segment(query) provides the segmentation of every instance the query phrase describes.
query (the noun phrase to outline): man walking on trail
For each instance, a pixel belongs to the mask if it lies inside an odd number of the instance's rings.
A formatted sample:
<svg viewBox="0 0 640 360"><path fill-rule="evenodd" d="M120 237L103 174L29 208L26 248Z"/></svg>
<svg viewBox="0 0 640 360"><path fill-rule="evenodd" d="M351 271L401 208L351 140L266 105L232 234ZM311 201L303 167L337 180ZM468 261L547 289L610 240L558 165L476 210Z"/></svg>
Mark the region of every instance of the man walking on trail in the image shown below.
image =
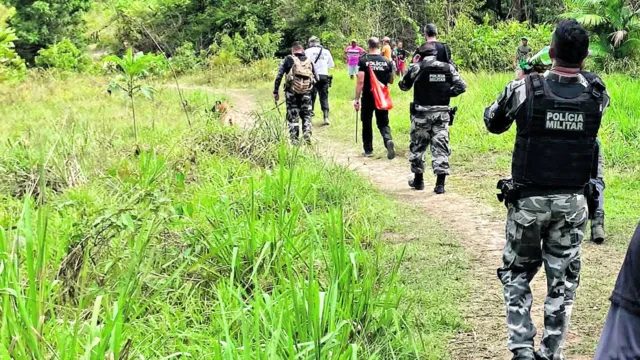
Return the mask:
<svg viewBox="0 0 640 360"><path fill-rule="evenodd" d="M431 23L426 25L424 29L426 43L433 43L437 52L436 59L437 61L451 64L456 66L452 59L451 50L448 44L437 41L438 30L436 25ZM415 51L414 56L418 54L418 50ZM425 44L421 45L424 46Z"/></svg>
<svg viewBox="0 0 640 360"><path fill-rule="evenodd" d="M434 190L435 194L444 194L446 177L450 174L449 157L451 153L449 145L449 125L454 120L450 118L450 99L466 92L466 86L453 65L435 60L437 53L434 43L427 43L420 48L416 57L407 74L399 84L401 90L408 91L414 86L414 95L410 110L411 116L411 140L409 161L411 165L411 170L414 174L414 179L409 182L409 186L417 190L424 190L425 151L430 145L432 156L432 167L437 179L436 186Z"/></svg>
<svg viewBox="0 0 640 360"><path fill-rule="evenodd" d="M389 110L377 110L371 86L371 79L369 69L371 68L378 81L385 85L392 84L394 80L393 73L393 67L391 61L382 56L380 52L380 43L378 37L371 37L368 42L368 53L360 58L358 78L354 103L354 107L356 111L361 111L362 133L364 157L373 157L373 130L372 125L374 112L375 113L377 126L382 136L384 144L387 150L387 156L390 160L395 158L395 149L389 124Z"/></svg>
<svg viewBox="0 0 640 360"><path fill-rule="evenodd" d="M626 257L621 269L611 299L611 305L604 328L602 332L594 360L623 360L640 359L640 223L637 228L630 243Z"/></svg>
<svg viewBox="0 0 640 360"><path fill-rule="evenodd" d="M365 55L365 50L358 46L357 42L355 39L351 41L351 45L345 49L345 54L348 67L348 73L351 79L358 75L358 64L360 56Z"/></svg>
<svg viewBox="0 0 640 360"><path fill-rule="evenodd" d="M312 92L312 113L315 109L316 98L319 94L321 108L323 112L323 126L329 126L329 88L331 87L332 79L331 75L329 75L329 69L334 68L335 66L333 57L330 51L322 46L318 38L314 36L309 39L309 48L305 51L306 57L312 61L319 78L318 82L316 83Z"/></svg>
<svg viewBox="0 0 640 360"><path fill-rule="evenodd" d="M284 88L287 112L286 117L288 122L291 139L294 144L299 143L300 123L302 119L302 132L306 143L310 143L312 131L312 113L311 92L317 80L317 75L312 61L304 54L304 48L301 43L295 42L292 46L292 55L287 56L280 64L277 76L275 80L273 93L275 101L278 102L280 98L279 93L279 88L283 77L286 75Z"/></svg>
<svg viewBox="0 0 640 360"><path fill-rule="evenodd" d="M507 237L503 255L503 266L497 271L503 286L507 312L508 347L514 354L514 359L527 360L539 359L548 360L563 359L563 346L568 334L568 327L580 273L580 254L591 200L584 195L592 190L588 184L594 170L595 146L604 110L610 102L604 84L597 75L580 71L588 53L589 37L584 27L574 20L565 20L559 23L553 35L549 53L553 63L551 70L542 75L534 72L522 79L511 82L495 102L485 110L484 120L488 130L496 134L506 132L515 121L517 130L512 167L512 179L500 180L501 196L508 208ZM545 304L545 327L540 350L534 354L534 341L536 330L530 315L533 297L529 283L544 263L548 288Z"/></svg>
<svg viewBox="0 0 640 360"><path fill-rule="evenodd" d="M387 60L392 61L392 49L390 43L391 41L389 37L384 37L383 40L383 46L381 51L381 55L387 59Z"/></svg>

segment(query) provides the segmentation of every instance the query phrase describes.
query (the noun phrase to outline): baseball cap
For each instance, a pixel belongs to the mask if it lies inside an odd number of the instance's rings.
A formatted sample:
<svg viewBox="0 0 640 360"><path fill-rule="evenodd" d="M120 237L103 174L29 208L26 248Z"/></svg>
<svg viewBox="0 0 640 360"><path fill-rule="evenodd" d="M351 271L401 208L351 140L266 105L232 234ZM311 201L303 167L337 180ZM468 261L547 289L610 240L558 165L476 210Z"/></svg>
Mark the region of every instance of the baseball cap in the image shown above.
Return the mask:
<svg viewBox="0 0 640 360"><path fill-rule="evenodd" d="M521 40L526 41L528 41L527 37L521 37Z"/></svg>
<svg viewBox="0 0 640 360"><path fill-rule="evenodd" d="M319 38L315 36L311 36L313 37L309 38L309 42L318 42L319 40Z"/></svg>

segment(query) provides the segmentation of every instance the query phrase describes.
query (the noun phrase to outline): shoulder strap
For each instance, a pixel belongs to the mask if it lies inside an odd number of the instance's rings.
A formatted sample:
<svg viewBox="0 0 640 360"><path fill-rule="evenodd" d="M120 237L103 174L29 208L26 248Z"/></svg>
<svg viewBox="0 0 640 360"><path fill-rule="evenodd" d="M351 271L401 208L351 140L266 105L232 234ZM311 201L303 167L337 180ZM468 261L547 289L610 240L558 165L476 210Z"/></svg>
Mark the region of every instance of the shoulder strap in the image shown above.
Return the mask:
<svg viewBox="0 0 640 360"><path fill-rule="evenodd" d="M320 46L320 50L314 62L314 63L318 64L317 63L321 56L324 49L324 47Z"/></svg>
<svg viewBox="0 0 640 360"><path fill-rule="evenodd" d="M534 72L532 72L529 76L532 86L534 97L539 97L544 95L544 87L541 79L538 73Z"/></svg>

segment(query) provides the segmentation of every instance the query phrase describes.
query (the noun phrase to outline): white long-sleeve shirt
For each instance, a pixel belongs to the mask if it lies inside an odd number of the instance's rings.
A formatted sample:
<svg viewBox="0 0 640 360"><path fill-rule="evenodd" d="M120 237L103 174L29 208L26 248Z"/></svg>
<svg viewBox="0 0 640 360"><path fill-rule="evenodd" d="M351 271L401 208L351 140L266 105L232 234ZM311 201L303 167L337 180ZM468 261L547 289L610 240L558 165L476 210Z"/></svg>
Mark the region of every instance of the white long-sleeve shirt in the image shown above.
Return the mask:
<svg viewBox="0 0 640 360"><path fill-rule="evenodd" d="M329 75L328 70L335 67L333 57L331 53L328 49L324 48L320 45L317 45L312 47L305 50L306 56L313 62L318 75ZM318 55L322 49L322 53L318 59Z"/></svg>

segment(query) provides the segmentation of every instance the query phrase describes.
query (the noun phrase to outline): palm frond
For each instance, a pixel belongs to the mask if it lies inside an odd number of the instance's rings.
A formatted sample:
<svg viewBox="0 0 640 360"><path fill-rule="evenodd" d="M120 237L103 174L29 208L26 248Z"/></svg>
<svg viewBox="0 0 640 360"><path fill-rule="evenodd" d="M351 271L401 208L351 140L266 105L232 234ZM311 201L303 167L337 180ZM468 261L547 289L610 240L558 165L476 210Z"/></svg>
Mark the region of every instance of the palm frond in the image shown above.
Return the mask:
<svg viewBox="0 0 640 360"><path fill-rule="evenodd" d="M610 34L610 37L614 47L619 47L624 41L627 36L628 32L625 30L619 30Z"/></svg>

